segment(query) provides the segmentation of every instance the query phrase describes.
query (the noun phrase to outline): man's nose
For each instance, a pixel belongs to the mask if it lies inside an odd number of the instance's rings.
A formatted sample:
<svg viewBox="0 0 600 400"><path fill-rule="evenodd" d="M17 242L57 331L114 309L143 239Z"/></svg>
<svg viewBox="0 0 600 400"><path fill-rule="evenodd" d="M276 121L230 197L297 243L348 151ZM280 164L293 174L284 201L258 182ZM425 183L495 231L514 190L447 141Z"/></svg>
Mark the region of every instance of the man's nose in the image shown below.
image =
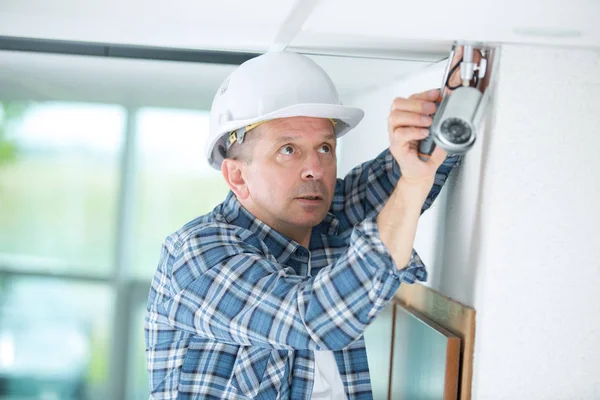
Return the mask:
<svg viewBox="0 0 600 400"><path fill-rule="evenodd" d="M302 174L303 179L311 179L318 180L322 178L324 172L319 155L316 153L312 153L306 157Z"/></svg>

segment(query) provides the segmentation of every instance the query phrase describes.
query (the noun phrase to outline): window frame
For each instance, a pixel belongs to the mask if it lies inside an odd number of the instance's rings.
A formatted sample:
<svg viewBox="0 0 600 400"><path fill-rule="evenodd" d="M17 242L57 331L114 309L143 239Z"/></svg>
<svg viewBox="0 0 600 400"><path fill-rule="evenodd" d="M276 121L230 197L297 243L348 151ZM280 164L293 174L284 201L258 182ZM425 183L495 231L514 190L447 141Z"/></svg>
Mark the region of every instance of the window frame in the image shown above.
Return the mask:
<svg viewBox="0 0 600 400"><path fill-rule="evenodd" d="M48 269L44 271L34 267L28 270L22 263L13 263L9 260L0 260L0 279L11 278L41 278L58 279L67 283L90 283L107 285L115 296L109 359L108 384L109 399L129 399L135 388L130 383L132 359L135 353L129 343L136 325L134 319L137 304L145 303L150 286L149 280L136 277L131 274L131 258L134 250L132 244L134 225L134 215L132 211L135 203L137 147L137 116L139 108L125 108L124 114L125 120L123 145L120 149L121 157L118 167L120 174L118 180L116 218L116 230L112 272L108 275L101 274L95 275L73 272L55 272ZM43 260L38 263L43 265ZM53 261L53 267L57 264Z"/></svg>

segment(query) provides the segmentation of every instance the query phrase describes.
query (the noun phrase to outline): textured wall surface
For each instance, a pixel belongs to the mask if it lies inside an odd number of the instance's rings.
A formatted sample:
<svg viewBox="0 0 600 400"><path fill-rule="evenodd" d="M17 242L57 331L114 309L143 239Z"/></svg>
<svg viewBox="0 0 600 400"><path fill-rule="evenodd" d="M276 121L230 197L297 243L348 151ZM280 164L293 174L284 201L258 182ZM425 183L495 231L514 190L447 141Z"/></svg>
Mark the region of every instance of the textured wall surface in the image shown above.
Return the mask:
<svg viewBox="0 0 600 400"><path fill-rule="evenodd" d="M483 134L446 189L446 195L431 213L422 218L415 246L433 270L431 285L452 297L473 306L477 311L475 366L473 399L600 399L600 193L600 54L596 51L505 45L501 50L497 89ZM342 169L373 155L386 144L385 119L392 98L436 85L440 73L432 69L405 81L355 98L353 104L366 108L367 118L345 142ZM365 141L356 137L363 132L370 139Z"/></svg>
<svg viewBox="0 0 600 400"><path fill-rule="evenodd" d="M600 399L600 291L597 286L600 281L600 156L600 103L597 98L600 88L600 53L591 51L513 46L503 46L499 72L499 82L488 140L484 145L476 221L473 240L478 249L470 260L476 272L474 303L478 313L476 339L475 370L473 391L477 399ZM450 206L464 198L450 198ZM446 248L453 247L446 234Z"/></svg>

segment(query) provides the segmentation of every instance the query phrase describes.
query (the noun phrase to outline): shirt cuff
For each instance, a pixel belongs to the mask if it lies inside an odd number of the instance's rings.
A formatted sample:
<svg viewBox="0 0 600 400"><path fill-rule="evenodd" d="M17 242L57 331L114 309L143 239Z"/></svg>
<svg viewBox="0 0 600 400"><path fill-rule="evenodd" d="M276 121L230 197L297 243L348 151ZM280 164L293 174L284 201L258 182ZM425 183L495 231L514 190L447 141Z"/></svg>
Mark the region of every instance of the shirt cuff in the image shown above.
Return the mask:
<svg viewBox="0 0 600 400"><path fill-rule="evenodd" d="M408 283L413 283L416 281L426 281L428 275L426 267L417 252L413 249L410 260L405 268L399 270L386 247L381 240L375 215L364 220L357 226L358 230L375 251L381 254L388 262L384 263L388 265L389 271L395 278L401 282Z"/></svg>

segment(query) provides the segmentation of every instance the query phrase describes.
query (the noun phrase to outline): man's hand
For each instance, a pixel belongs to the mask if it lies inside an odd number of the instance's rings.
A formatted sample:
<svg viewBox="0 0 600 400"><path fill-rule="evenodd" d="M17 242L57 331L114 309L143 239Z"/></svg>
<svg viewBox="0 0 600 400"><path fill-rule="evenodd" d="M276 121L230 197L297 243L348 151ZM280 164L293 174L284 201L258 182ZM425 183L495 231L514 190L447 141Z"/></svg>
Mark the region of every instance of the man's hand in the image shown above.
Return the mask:
<svg viewBox="0 0 600 400"><path fill-rule="evenodd" d="M419 141L428 136L433 114L437 110L434 102L441 101L439 88L413 95L408 98L396 98L393 103L388 121L388 128L391 152L400 166L404 181L425 184L432 184L436 171L446 157L446 153L437 146L429 161L425 162L419 159L418 154ZM448 84L451 88L461 85L460 68L457 68L448 79ZM452 68L462 60L464 50L463 46L457 46L451 64ZM480 51L475 51L473 55L473 61L478 64L481 59ZM449 88L443 87L446 95L452 92Z"/></svg>
<svg viewBox="0 0 600 400"><path fill-rule="evenodd" d="M434 102L440 100L440 93L438 88L426 92L415 94L407 98L396 98L393 103L388 120L388 129L390 144L390 151L400 166L403 179L410 182L429 185L433 184L436 171L446 157L446 152L437 146L430 159L426 162L419 159L418 154L419 141L429 136L429 127L432 122L432 114L437 110Z"/></svg>
<svg viewBox="0 0 600 400"><path fill-rule="evenodd" d="M377 217L377 222L381 239L388 250L399 269L405 268L410 260L413 245L419 218L424 201L431 188L438 168L446 158L446 152L439 147L435 149L428 161L422 161L418 156L419 141L427 137L432 120L432 116L436 110L435 102L441 100L439 88L425 92L416 94L406 98L396 98L393 103L388 121L388 128L390 143L390 151L400 165L402 176L395 189ZM448 78L450 87L455 87L461 83L459 68ZM452 65L456 65L462 57L463 47L458 47L454 54ZM479 52L474 53L475 63L479 61ZM441 88L449 94L449 88Z"/></svg>

